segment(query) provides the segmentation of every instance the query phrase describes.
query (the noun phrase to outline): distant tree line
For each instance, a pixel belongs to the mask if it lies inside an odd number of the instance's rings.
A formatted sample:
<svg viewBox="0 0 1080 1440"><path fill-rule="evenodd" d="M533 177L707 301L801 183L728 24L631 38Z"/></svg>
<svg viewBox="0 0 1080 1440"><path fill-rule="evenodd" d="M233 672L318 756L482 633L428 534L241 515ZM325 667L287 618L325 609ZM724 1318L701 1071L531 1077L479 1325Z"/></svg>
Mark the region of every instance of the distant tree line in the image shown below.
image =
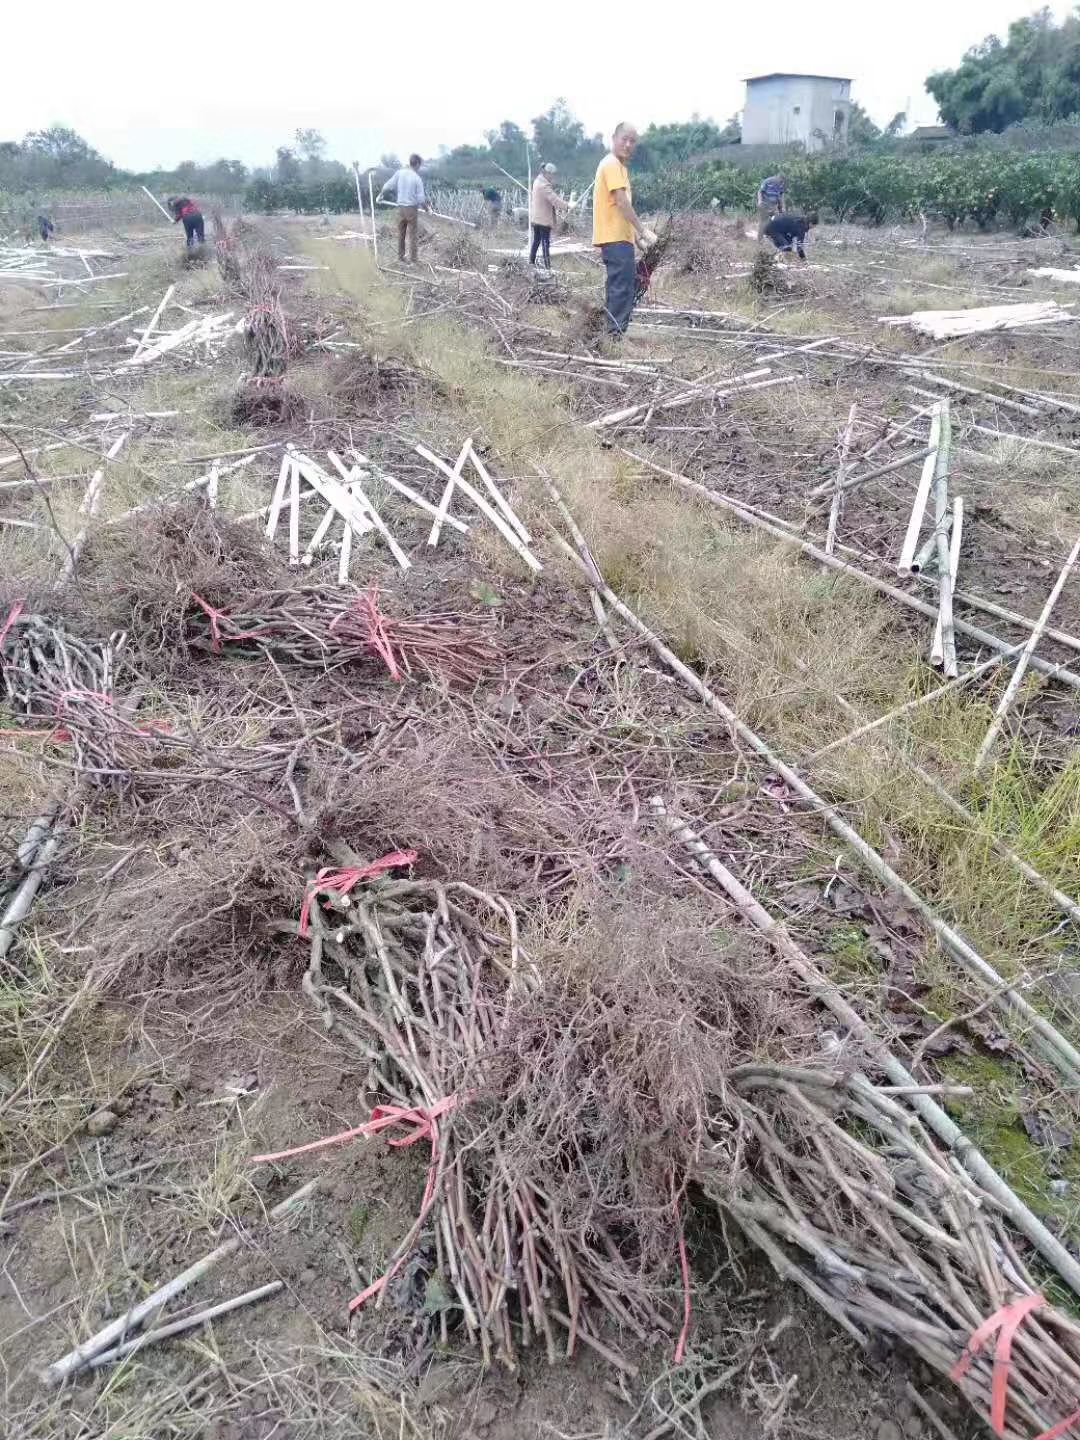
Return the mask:
<svg viewBox="0 0 1080 1440"><path fill-rule="evenodd" d="M1080 116L1080 17L1074 12L1057 25L1048 7L1010 24L1005 42L993 35L968 50L958 68L933 73L926 82L927 91L937 101L943 122L964 135L1004 131L1009 127L1032 121L1045 125L1071 120L1075 124Z"/></svg>

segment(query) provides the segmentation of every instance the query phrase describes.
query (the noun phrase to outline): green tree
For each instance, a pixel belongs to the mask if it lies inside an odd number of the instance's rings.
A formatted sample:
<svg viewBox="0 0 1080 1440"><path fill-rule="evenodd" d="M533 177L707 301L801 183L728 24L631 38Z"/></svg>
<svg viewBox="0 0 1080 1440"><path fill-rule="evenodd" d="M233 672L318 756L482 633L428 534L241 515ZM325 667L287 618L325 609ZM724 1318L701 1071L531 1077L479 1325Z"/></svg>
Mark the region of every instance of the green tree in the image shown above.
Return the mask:
<svg viewBox="0 0 1080 1440"><path fill-rule="evenodd" d="M295 152L290 147L280 146L276 152L275 177L276 182L281 185L292 185L299 184L302 179L302 174L300 162Z"/></svg>
<svg viewBox="0 0 1080 1440"><path fill-rule="evenodd" d="M958 68L933 73L926 81L926 89L937 102L943 121L962 134L998 132L1029 119L1048 123L1063 120L1080 110L1080 17L1075 13L1056 25L1051 11L1046 8L1012 23L1004 42L994 35L968 50Z"/></svg>
<svg viewBox="0 0 1080 1440"><path fill-rule="evenodd" d="M560 98L543 114L532 120L532 146L540 163L554 163L565 176L579 175L593 169L604 152L604 141L599 135L587 137L582 123L569 109L565 100Z"/></svg>
<svg viewBox="0 0 1080 1440"><path fill-rule="evenodd" d="M484 132L488 147L489 158L516 176L525 169L525 158L528 139L521 127L512 121L504 120L498 128Z"/></svg>
<svg viewBox="0 0 1080 1440"><path fill-rule="evenodd" d="M864 145L880 139L882 135L882 131L870 117L860 103L854 102L850 105L848 131L848 143L852 145Z"/></svg>
<svg viewBox="0 0 1080 1440"><path fill-rule="evenodd" d="M730 141L725 139L725 133L710 119L704 119L695 115L688 121L660 125L652 124L642 133L635 157L635 167L648 172L683 163L707 153ZM729 128L736 122L729 122Z"/></svg>

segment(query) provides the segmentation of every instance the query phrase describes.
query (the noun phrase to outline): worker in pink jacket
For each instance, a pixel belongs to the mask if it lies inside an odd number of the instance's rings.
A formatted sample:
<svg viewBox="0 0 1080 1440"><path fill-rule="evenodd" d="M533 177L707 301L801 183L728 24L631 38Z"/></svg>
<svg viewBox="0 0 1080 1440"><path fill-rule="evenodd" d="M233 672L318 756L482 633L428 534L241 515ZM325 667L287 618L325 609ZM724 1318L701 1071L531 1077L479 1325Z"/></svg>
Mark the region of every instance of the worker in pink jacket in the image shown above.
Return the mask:
<svg viewBox="0 0 1080 1440"><path fill-rule="evenodd" d="M535 266L538 249L542 255L544 267L550 270L550 241L552 229L556 222L558 214L568 209L568 204L553 189L553 178L557 173L556 165L547 162L542 168L533 184L531 200L532 234L529 263Z"/></svg>

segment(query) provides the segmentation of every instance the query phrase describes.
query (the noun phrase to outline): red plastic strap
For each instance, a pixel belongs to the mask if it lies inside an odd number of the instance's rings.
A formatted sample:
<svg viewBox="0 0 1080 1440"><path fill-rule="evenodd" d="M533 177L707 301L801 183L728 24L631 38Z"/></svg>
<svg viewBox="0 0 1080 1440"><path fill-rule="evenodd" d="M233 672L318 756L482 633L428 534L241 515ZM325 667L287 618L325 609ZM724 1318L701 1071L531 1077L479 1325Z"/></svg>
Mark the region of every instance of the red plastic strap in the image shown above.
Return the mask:
<svg viewBox="0 0 1080 1440"><path fill-rule="evenodd" d="M377 1106L372 1110L371 1119L362 1125L326 1138L284 1151L253 1157L253 1164L275 1161L348 1141L360 1135L372 1135L399 1124L413 1127L410 1133L388 1142L395 1147L409 1146L422 1139L430 1139L432 1152L417 1225L423 1222L433 1201L439 1156L438 1120L456 1107L459 1098L454 1094L437 1101L431 1108L418 1107L410 1108L393 1105ZM351 1313L383 1289L406 1258L403 1252L384 1275L351 1300L348 1308Z"/></svg>
<svg viewBox="0 0 1080 1440"><path fill-rule="evenodd" d="M1059 1440L1075 1424L1080 1420L1080 1408L1071 1415L1035 1438L1035 1440Z"/></svg>
<svg viewBox="0 0 1080 1440"><path fill-rule="evenodd" d="M0 628L0 645L2 645L12 627L23 612L25 603L23 600L17 600L12 606L5 620L2 628Z"/></svg>
<svg viewBox="0 0 1080 1440"><path fill-rule="evenodd" d="M991 1383L991 1425L996 1434L1004 1436L1008 1380L1013 1337L1026 1316L1046 1302L1042 1294L1028 1294L1002 1307L981 1324L970 1337L960 1357L950 1372L950 1377L957 1382L967 1373L974 1358L993 1335L997 1332Z"/></svg>
<svg viewBox="0 0 1080 1440"><path fill-rule="evenodd" d="M219 622L229 618L226 613L211 606L198 593L192 592L192 597L209 617L212 641L211 652L219 655L222 650L222 634ZM231 641L264 638L271 632L260 629L249 631L237 631L223 637Z"/></svg>
<svg viewBox="0 0 1080 1440"><path fill-rule="evenodd" d="M311 905L317 893L324 890L334 891L342 895L347 894L362 880L374 877L390 869L414 864L418 858L418 852L414 850L392 852L363 866L337 869L327 868L319 871L304 897L300 913L299 932L302 937L309 933Z"/></svg>
<svg viewBox="0 0 1080 1440"><path fill-rule="evenodd" d="M330 623L328 628L331 633L347 619L354 619L362 626L366 642L386 664L392 678L400 681L402 678L387 630L385 618L378 609L378 586L373 584L369 589L361 594L349 607L338 614Z"/></svg>

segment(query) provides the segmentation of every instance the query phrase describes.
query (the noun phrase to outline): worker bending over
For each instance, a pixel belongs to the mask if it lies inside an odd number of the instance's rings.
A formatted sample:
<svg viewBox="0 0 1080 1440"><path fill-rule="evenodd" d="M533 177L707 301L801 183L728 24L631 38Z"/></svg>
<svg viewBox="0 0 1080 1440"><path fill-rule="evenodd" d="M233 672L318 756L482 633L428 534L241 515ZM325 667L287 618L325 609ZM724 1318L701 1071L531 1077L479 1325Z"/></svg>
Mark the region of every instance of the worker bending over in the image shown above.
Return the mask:
<svg viewBox="0 0 1080 1440"><path fill-rule="evenodd" d="M173 214L173 223L183 222L186 244L190 248L196 244L204 244L205 238L204 217L197 203L188 197L174 197L169 199L168 204Z"/></svg>
<svg viewBox="0 0 1080 1440"><path fill-rule="evenodd" d="M782 173L762 180L757 195L757 214L758 218L757 237L759 242L763 239L767 224L772 217L785 213L786 178Z"/></svg>
<svg viewBox="0 0 1080 1440"><path fill-rule="evenodd" d="M408 165L397 170L383 186L377 198L382 201L389 190L393 189L395 202L398 208L398 258L403 264L406 259L406 242L408 238L410 263L416 263L418 258L418 215L420 209L430 210L431 206L427 199L424 184L419 172L423 163L420 155L415 153L410 156Z"/></svg>
<svg viewBox="0 0 1080 1440"><path fill-rule="evenodd" d="M819 218L816 213L812 212L804 217L797 216L787 213L774 216L765 227L765 233L780 253L791 253L793 249L802 261L806 260L804 242L811 228L818 224Z"/></svg>
<svg viewBox="0 0 1080 1440"><path fill-rule="evenodd" d="M593 245L599 248L606 272L605 302L610 335L620 337L627 331L635 301L635 241L644 248L656 243L657 236L637 217L632 204L632 193L627 165L637 145L638 133L634 126L622 122L616 127L612 140L612 149L599 164L594 182L593 205Z"/></svg>
<svg viewBox="0 0 1080 1440"><path fill-rule="evenodd" d="M558 214L564 212L570 207L555 191L552 183L557 171L554 163L546 163L533 183L531 210L532 234L529 263L535 266L538 249L542 255L544 267L550 270L550 242L552 229L556 222Z"/></svg>

